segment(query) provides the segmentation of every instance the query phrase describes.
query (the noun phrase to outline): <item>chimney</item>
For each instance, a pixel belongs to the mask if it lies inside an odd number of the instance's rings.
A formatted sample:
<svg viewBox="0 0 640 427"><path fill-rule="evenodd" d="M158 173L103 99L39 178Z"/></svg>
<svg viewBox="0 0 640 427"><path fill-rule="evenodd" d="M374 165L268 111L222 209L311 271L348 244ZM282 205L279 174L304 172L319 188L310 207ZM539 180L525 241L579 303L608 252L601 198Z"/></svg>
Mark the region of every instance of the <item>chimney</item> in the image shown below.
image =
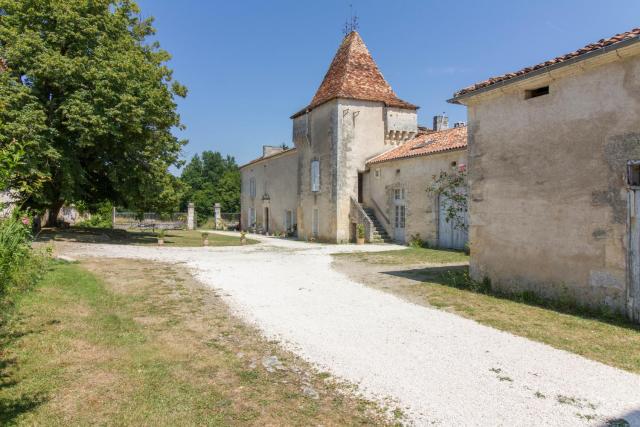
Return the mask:
<svg viewBox="0 0 640 427"><path fill-rule="evenodd" d="M454 124L454 128L458 128L467 126L466 125L465 122L460 121L455 123Z"/></svg>
<svg viewBox="0 0 640 427"><path fill-rule="evenodd" d="M434 131L438 131L446 129L448 129L448 118L445 114L445 113L440 114L442 115L438 115L434 116L433 121L433 129Z"/></svg>
<svg viewBox="0 0 640 427"><path fill-rule="evenodd" d="M281 146L272 146L264 145L263 148L263 158L265 157L269 157L276 154L281 152L285 149Z"/></svg>

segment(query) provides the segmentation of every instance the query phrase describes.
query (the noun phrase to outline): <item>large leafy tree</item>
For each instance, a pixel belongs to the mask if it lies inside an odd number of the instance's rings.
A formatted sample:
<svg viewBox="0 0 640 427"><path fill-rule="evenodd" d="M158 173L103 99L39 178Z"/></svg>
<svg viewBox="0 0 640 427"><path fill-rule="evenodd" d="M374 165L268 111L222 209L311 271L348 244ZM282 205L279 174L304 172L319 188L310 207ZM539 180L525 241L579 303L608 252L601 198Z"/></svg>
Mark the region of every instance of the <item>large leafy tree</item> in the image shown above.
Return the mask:
<svg viewBox="0 0 640 427"><path fill-rule="evenodd" d="M165 63L171 58L156 42L148 43L147 38L155 33L151 19L140 19L138 6L131 0L0 0L0 58L4 59L7 68L0 80L0 94L9 93L11 102L0 105L0 154L32 172L33 176L19 171L19 175L40 185L23 186L21 196L27 205L38 209L49 208L51 218L55 218L64 202L83 200L90 204L106 200L141 210L157 208L169 200L179 200L177 181L168 176L168 166L177 164L183 142L172 135L172 128L182 128L176 109L175 96L186 97L186 89L172 78L172 72ZM34 122L35 126L7 125L13 117L28 122Z"/></svg>
<svg viewBox="0 0 640 427"><path fill-rule="evenodd" d="M194 202L199 217L204 218L212 214L214 203L220 203L223 212L238 212L240 207L240 173L234 158L230 156L224 157L218 152L204 151L201 156L196 154L182 171L181 180L186 188L183 199L183 209L188 202Z"/></svg>

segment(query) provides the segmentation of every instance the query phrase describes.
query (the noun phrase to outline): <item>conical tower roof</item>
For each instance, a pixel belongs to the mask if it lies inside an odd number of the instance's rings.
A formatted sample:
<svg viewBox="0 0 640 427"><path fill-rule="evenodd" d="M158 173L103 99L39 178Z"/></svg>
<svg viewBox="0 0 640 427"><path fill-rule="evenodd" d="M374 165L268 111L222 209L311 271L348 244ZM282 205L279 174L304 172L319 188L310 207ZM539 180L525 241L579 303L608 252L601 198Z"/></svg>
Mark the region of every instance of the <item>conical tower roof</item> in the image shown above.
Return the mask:
<svg viewBox="0 0 640 427"><path fill-rule="evenodd" d="M336 98L343 98L383 102L388 106L412 109L418 108L414 105L399 99L383 76L358 32L353 31L344 38L321 84L311 102L307 107L291 117L296 117L326 102Z"/></svg>

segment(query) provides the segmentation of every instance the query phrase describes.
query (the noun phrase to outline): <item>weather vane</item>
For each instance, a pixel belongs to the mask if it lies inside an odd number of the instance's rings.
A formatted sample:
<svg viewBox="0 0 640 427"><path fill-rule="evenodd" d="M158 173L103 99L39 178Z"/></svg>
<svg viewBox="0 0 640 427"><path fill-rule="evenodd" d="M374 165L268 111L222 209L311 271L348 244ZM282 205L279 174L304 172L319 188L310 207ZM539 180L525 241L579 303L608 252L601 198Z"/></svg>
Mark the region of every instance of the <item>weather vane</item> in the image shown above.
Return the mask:
<svg viewBox="0 0 640 427"><path fill-rule="evenodd" d="M358 20L358 16L353 14L353 9L352 4L349 5L350 9L350 17L345 23L343 31L345 36L349 34L354 31L357 31L359 27Z"/></svg>

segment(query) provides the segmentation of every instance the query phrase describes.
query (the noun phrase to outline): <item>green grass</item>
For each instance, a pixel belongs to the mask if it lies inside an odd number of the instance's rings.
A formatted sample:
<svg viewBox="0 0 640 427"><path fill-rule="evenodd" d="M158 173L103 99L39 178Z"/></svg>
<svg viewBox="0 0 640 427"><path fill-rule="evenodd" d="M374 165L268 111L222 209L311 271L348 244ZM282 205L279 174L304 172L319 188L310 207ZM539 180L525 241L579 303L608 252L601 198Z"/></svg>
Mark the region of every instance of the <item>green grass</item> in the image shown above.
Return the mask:
<svg viewBox="0 0 640 427"><path fill-rule="evenodd" d="M53 229L44 229L37 238L39 242L55 241L70 241L88 243L103 243L157 246L157 235L151 231L139 231L112 229L88 228L72 228L67 230ZM164 245L172 247L198 247L203 246L202 231L194 230L166 230L164 237ZM214 232L208 232L209 246L241 246L240 237L218 234ZM259 242L248 238L246 244L254 244Z"/></svg>
<svg viewBox="0 0 640 427"><path fill-rule="evenodd" d="M438 264L461 263L468 262L469 258L467 255L459 251L430 249L424 248L406 248L408 249L377 252L360 252L337 254L333 256L341 258L350 259L361 262L365 262L375 264L394 265L411 264Z"/></svg>
<svg viewBox="0 0 640 427"><path fill-rule="evenodd" d="M217 425L369 425L388 424L370 402L360 411L361 400L344 395L302 362L260 338L260 334L231 316L226 306L208 290L195 283L186 272L163 265L127 260L92 260L82 264L56 264L36 289L22 297L16 307L16 316L11 328L3 331L7 339L0 355L0 425ZM276 355L288 367L295 365L298 369L268 373L259 362L266 355ZM311 401L301 390L303 378L308 378L322 397Z"/></svg>

